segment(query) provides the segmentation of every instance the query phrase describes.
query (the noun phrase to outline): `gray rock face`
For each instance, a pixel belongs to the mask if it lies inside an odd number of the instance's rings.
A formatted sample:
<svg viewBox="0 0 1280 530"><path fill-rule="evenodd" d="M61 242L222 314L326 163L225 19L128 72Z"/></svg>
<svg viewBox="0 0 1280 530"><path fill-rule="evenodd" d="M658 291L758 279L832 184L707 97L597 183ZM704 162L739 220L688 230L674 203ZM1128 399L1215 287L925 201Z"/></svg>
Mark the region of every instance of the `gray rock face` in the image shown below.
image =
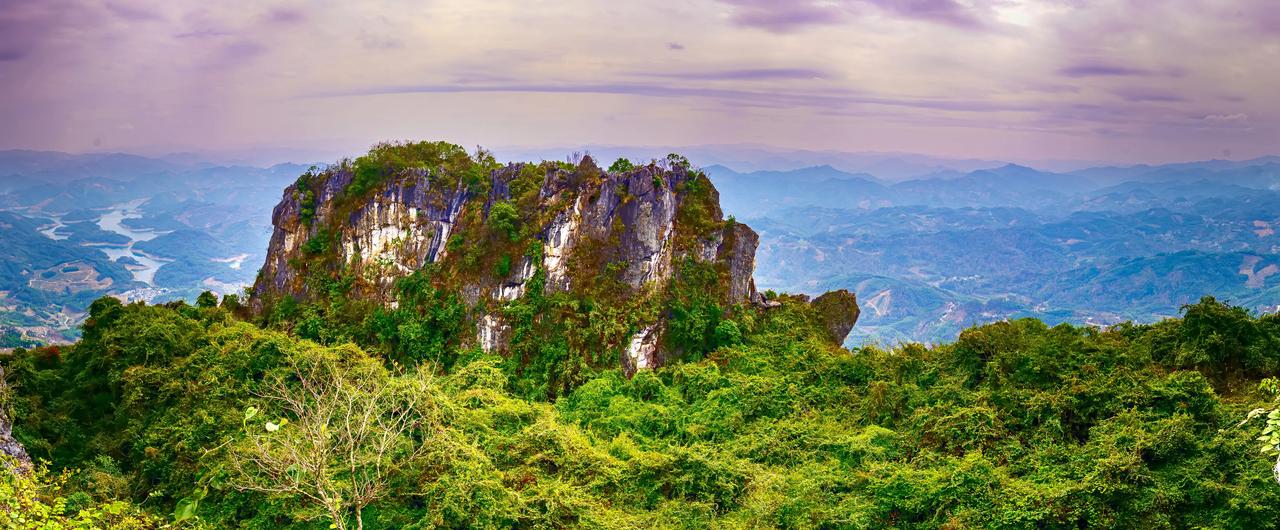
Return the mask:
<svg viewBox="0 0 1280 530"><path fill-rule="evenodd" d="M29 456L21 445L12 435L12 424L7 412L8 406L4 401L10 392L4 376L4 370L0 367L0 455L4 456L6 460L0 467L4 467L11 464L15 466L17 470L22 471L30 470L32 464Z"/></svg>
<svg viewBox="0 0 1280 530"><path fill-rule="evenodd" d="M534 236L542 246L540 263L521 256L513 260L507 278L455 275L467 283L455 286L472 310L470 319L476 326L475 344L493 352L504 349L510 329L495 309L523 295L536 270L544 272L546 292L573 291L575 254L590 253L617 271L616 278L638 294L666 286L684 258L713 263L728 274L722 298L726 305L755 302L757 297L752 277L758 235L744 224L722 221L717 194L707 178L683 167L651 164L617 174L603 171L587 156L574 168L556 167L545 171L532 211L521 212L524 219L540 219ZM449 239L473 228L464 218L486 219L496 203L513 200L512 184L531 167L513 163L491 172L481 197L459 181L426 169L393 176L357 201L341 193L352 181L351 171L336 167L317 176L325 181L316 188L313 222L302 222L302 197L295 185L288 188L272 215L275 227L265 263L254 287L253 308L261 311L264 297L308 297L308 286L298 264L307 256L308 240L330 238L328 250L359 277L358 295L391 303L394 280L433 263L449 268ZM661 357L656 352L661 322L641 322L631 342L635 351L627 363L634 367L652 367ZM467 244L478 239L476 234L464 234ZM701 225L682 220L691 217L701 220ZM529 205L527 192L520 204Z"/></svg>
<svg viewBox="0 0 1280 530"><path fill-rule="evenodd" d="M303 223L301 199L296 184L286 188L283 199L273 210L274 230L267 257L255 286L255 292L306 295L309 288L289 261L307 253L302 246L318 236L330 218L346 213L338 233L328 235L333 241L321 252L337 252L343 264L358 261L380 296L387 296L392 281L444 256L448 239L464 203L470 196L462 186L434 185L429 171L409 173L352 208L349 213L339 210L340 202L335 199L353 180L350 170L340 169L327 174L315 198L315 222Z"/></svg>

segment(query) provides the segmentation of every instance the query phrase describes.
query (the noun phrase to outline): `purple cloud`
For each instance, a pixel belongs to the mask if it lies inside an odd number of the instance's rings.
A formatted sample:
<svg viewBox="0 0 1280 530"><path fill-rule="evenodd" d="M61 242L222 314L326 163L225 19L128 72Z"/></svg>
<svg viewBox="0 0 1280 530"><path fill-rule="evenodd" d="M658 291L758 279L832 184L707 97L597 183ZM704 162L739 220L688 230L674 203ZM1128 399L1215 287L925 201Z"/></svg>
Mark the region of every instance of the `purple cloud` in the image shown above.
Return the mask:
<svg viewBox="0 0 1280 530"><path fill-rule="evenodd" d="M273 9L266 14L263 20L269 24L286 25L291 25L300 23L305 21L307 17L305 12L299 9L282 7Z"/></svg>
<svg viewBox="0 0 1280 530"><path fill-rule="evenodd" d="M236 32L225 30L208 28L210 29L202 29L176 34L175 33L174 38L183 39L190 39L213 38L232 36L236 35Z"/></svg>
<svg viewBox="0 0 1280 530"><path fill-rule="evenodd" d="M678 87L632 83L575 84L540 84L513 83L480 85L458 84L432 85L400 85L374 86L341 91L322 92L298 96L303 99L417 93L542 93L567 94L607 94L675 98L707 98L737 106L752 106L786 108L799 106L838 109L856 105L876 105L927 109L943 111L972 112L1033 111L1040 109L1035 105L946 99L902 98L877 97L848 92L804 94L693 87Z"/></svg>
<svg viewBox="0 0 1280 530"><path fill-rule="evenodd" d="M640 76L692 80L729 80L744 81L767 80L787 80L825 78L829 77L828 73L821 70L804 68L758 68L754 69L745 69L690 72L667 72L663 73L637 72L632 74Z"/></svg>
<svg viewBox="0 0 1280 530"><path fill-rule="evenodd" d="M679 43L675 42L668 42L666 46L669 50L680 51L684 50L685 46Z"/></svg>
<svg viewBox="0 0 1280 530"><path fill-rule="evenodd" d="M104 4L107 10L118 17L130 21L140 21L159 20L164 19L159 14L141 7L124 3L117 1L109 1Z"/></svg>
<svg viewBox="0 0 1280 530"><path fill-rule="evenodd" d="M1149 76L1154 74L1150 70L1107 63L1083 62L1057 70L1060 75L1076 78L1083 77L1118 77Z"/></svg>
<svg viewBox="0 0 1280 530"><path fill-rule="evenodd" d="M953 0L868 0L873 4L882 9L907 18L923 20L963 28L980 28L986 24L967 8Z"/></svg>
<svg viewBox="0 0 1280 530"><path fill-rule="evenodd" d="M251 40L241 40L221 46L218 50L212 65L220 67L236 67L241 66L265 54L269 50L264 44Z"/></svg>
<svg viewBox="0 0 1280 530"><path fill-rule="evenodd" d="M972 29L984 27L986 23L971 9L953 0L843 0L828 1L805 0L720 0L735 7L735 11L731 21L737 25L758 28L777 33L790 32L805 26L837 24L846 20L847 16L856 10L859 3L872 5L881 10L903 18L930 22L962 28Z"/></svg>
<svg viewBox="0 0 1280 530"><path fill-rule="evenodd" d="M720 0L735 7L731 20L735 25L760 29L776 33L787 33L805 26L835 24L844 20L844 10L836 6L821 4L812 0Z"/></svg>
<svg viewBox="0 0 1280 530"><path fill-rule="evenodd" d="M1112 93L1124 99L1125 101L1138 103L1143 102L1184 102L1188 100L1184 97L1170 92L1131 87L1113 90Z"/></svg>

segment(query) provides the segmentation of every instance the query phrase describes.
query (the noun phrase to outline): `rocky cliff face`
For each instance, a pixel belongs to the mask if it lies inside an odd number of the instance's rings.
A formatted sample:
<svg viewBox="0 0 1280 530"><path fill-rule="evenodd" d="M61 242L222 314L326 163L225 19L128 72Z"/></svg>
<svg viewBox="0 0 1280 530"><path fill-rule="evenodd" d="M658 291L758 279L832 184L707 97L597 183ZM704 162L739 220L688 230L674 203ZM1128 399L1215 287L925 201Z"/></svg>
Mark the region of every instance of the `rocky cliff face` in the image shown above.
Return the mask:
<svg viewBox="0 0 1280 530"><path fill-rule="evenodd" d="M531 326L544 330L543 342L560 341L568 349L596 359L612 357L629 371L656 366L701 343L669 328L673 317L694 320L709 304L730 313L733 307L762 303L752 280L758 235L747 226L722 217L717 193L707 178L678 156L632 168L629 164L605 172L588 156L576 163L498 164L445 144L403 144L377 147L369 156L308 173L287 189L273 213L274 232L265 263L254 286L251 307L261 316L285 299L315 300L339 285L352 297L394 307L398 304L397 280L427 270L434 286L457 295L466 309L466 327L475 329L458 339L458 347L475 346L489 352L509 353L515 340L527 342ZM547 312L568 323L555 332L548 324ZM533 318L519 305L538 308Z"/></svg>
<svg viewBox="0 0 1280 530"><path fill-rule="evenodd" d="M0 463L0 470L4 469L22 471L29 470L32 464L30 458L23 447L12 435L12 424L7 411L9 406L5 401L9 394L9 388L4 376L4 369L0 366L0 455L5 461Z"/></svg>

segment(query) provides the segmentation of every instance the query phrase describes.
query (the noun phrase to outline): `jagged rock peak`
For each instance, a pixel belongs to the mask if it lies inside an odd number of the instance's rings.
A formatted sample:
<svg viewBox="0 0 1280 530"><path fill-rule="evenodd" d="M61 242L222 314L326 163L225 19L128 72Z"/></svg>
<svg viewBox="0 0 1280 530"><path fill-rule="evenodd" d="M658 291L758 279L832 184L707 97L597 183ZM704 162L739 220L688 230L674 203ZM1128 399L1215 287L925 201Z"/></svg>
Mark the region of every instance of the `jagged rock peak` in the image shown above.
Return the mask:
<svg viewBox="0 0 1280 530"><path fill-rule="evenodd" d="M546 296L562 293L580 308L627 307L593 347L615 352L627 371L659 365L683 346L674 345L666 330L671 301L686 292L678 284L696 276L703 279L699 293L725 308L758 301L752 277L758 236L747 226L722 217L717 191L706 176L677 155L639 165L621 159L605 171L588 155L572 162L498 163L483 150L471 155L458 146L439 142L377 145L368 155L307 172L288 188L273 212L274 231L265 263L254 286L251 307L260 314L286 298L302 301L318 298L338 286L354 298L392 306L397 304L396 280L428 270L432 284L461 298L475 332L463 342L501 353L512 345L513 323L508 306L531 295Z"/></svg>

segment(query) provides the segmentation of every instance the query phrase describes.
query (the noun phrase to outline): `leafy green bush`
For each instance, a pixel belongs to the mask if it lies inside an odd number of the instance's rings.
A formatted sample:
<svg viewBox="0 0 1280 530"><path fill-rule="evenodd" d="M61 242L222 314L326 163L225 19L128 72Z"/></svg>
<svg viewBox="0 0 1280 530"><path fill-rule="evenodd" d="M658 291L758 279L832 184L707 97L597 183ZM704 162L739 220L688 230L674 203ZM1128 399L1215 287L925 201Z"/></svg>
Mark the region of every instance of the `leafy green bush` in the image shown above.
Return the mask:
<svg viewBox="0 0 1280 530"><path fill-rule="evenodd" d="M610 173L623 173L631 171L635 169L634 164L629 160L625 158L618 158L609 166L608 171Z"/></svg>
<svg viewBox="0 0 1280 530"><path fill-rule="evenodd" d="M1216 366L1188 369L1161 347L1169 337L1203 337L1204 322L1184 319L1103 331L1019 320L969 329L956 344L845 351L830 345L807 304L779 296L782 306L757 314L720 315L697 336L706 341L703 359L640 372L628 379L617 369L571 372L582 380L559 391L554 402L541 400L577 360L568 347L572 330L543 335L536 324L542 311L600 311L535 289L503 311L515 334L530 333L509 356L529 356L527 364L459 347L465 310L422 273L397 285L399 307L382 315L393 347L383 359L348 344L323 345L237 321L220 308L146 306L102 299L92 305L81 342L69 347L19 350L3 362L14 379L15 434L33 455L69 472L56 494L42 497L56 519L76 510L121 506L119 515L149 520L174 514L210 527L316 528L317 509L294 497L241 490L234 471L249 434L265 436L266 420L283 430L321 423L273 404L272 388L301 382L304 366L332 367L336 388L370 383L412 391L431 406L405 435L430 452L388 451L383 462L395 472L383 496L363 507L338 512L351 525L358 514L367 528L454 527L864 527L868 528L1269 527L1280 517L1280 488L1271 479L1272 456L1258 454L1257 432L1238 425L1250 409L1275 406L1256 381L1268 376L1269 355L1243 361L1220 392ZM1211 329L1239 337L1242 326L1258 332L1239 347L1227 340L1198 342L1207 359L1225 359L1276 337L1267 317L1229 315ZM1217 302L1204 301L1186 311L1222 314ZM691 292L704 270L681 271ZM249 405L263 412L246 419Z"/></svg>
<svg viewBox="0 0 1280 530"><path fill-rule="evenodd" d="M520 236L519 232L520 224L520 213L511 201L501 201L494 203L489 213L489 222L492 228L498 232L505 235L512 241L518 241Z"/></svg>

